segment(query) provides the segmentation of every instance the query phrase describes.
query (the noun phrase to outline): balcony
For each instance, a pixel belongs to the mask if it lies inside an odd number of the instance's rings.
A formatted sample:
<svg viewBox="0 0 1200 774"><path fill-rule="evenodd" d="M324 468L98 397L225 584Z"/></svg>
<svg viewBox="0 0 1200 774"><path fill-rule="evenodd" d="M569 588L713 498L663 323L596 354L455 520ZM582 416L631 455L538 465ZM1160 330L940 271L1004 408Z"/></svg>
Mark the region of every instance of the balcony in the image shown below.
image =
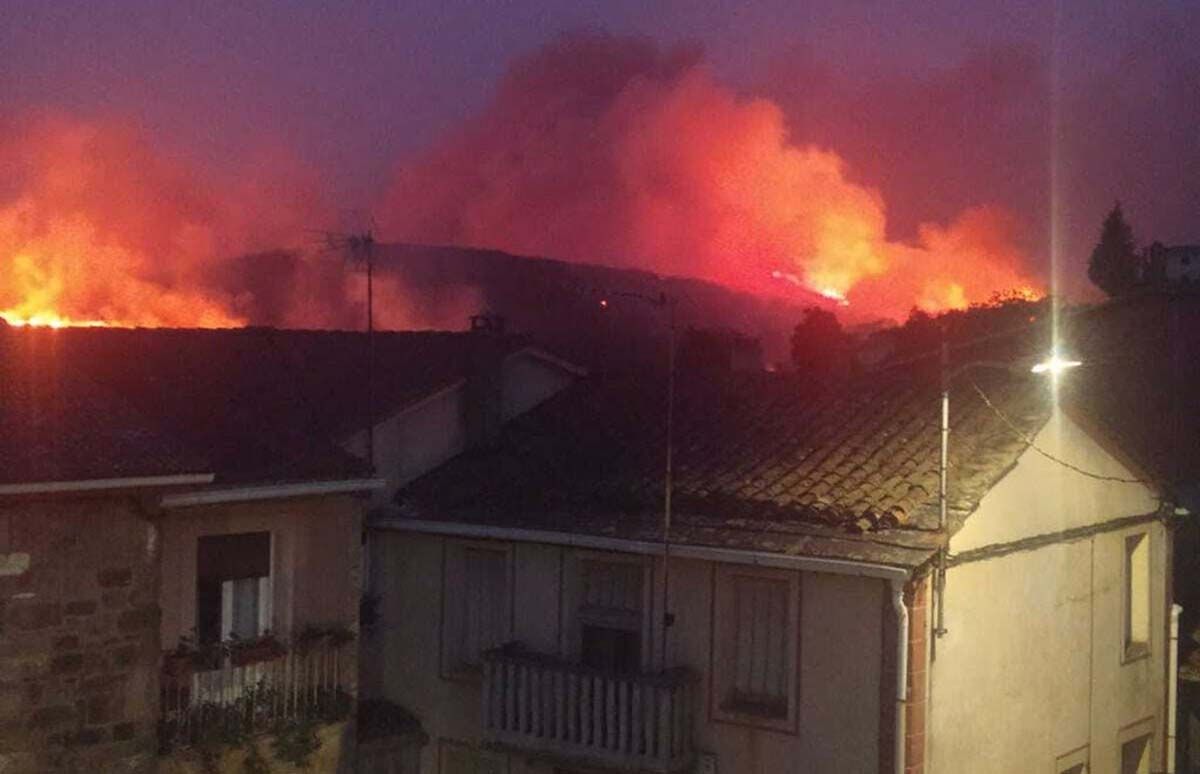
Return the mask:
<svg viewBox="0 0 1200 774"><path fill-rule="evenodd" d="M351 657L356 643L339 632L304 636L288 647L270 637L237 646L223 646L164 654L160 687L160 743L163 749L190 744L218 730L235 734L262 732L284 721L299 719L333 722L347 717L352 706L355 660Z"/></svg>
<svg viewBox="0 0 1200 774"><path fill-rule="evenodd" d="M483 654L482 721L484 740L502 747L543 754L557 760L579 760L617 768L669 772L687 769L693 758L692 734L696 688L695 674L681 667L654 674L617 674L601 672L508 646Z"/></svg>

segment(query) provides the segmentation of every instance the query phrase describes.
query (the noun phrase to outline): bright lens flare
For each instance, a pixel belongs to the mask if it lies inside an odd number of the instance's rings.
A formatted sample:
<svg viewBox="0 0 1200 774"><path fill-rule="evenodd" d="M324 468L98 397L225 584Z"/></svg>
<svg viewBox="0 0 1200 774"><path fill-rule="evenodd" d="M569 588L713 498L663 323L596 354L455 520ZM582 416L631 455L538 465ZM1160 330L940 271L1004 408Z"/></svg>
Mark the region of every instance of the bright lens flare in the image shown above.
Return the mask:
<svg viewBox="0 0 1200 774"><path fill-rule="evenodd" d="M1061 358L1056 352L1045 361L1035 364L1031 369L1032 373L1038 374L1049 373L1053 376L1057 376L1065 371L1082 365L1082 361Z"/></svg>

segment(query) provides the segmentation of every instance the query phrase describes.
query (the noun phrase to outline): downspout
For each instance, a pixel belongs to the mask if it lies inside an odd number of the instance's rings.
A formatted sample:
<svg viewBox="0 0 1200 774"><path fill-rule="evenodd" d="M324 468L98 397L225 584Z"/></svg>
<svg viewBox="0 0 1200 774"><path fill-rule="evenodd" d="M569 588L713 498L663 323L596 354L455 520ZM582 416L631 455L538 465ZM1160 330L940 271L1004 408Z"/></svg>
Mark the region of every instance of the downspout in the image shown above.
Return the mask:
<svg viewBox="0 0 1200 774"><path fill-rule="evenodd" d="M1166 737L1166 774L1174 774L1176 770L1177 706L1178 658L1179 621L1182 608L1179 604L1172 604L1170 614L1170 624L1168 682L1167 732Z"/></svg>
<svg viewBox="0 0 1200 774"><path fill-rule="evenodd" d="M894 774L905 774L905 734L906 730L905 715L908 687L907 682L909 626L909 613L904 601L904 585L902 580L892 580L892 602L897 621L896 656L895 734L894 745Z"/></svg>
<svg viewBox="0 0 1200 774"><path fill-rule="evenodd" d="M947 510L948 506L948 450L950 429L949 424L949 379L948 368L949 362L948 349L943 330L941 349L941 403L940 426L939 489L938 495L939 505L939 531L945 540L947 534L948 526ZM948 632L945 628L944 607L945 594L947 541L939 551L937 558L935 595L935 607L936 617L933 631L935 640Z"/></svg>

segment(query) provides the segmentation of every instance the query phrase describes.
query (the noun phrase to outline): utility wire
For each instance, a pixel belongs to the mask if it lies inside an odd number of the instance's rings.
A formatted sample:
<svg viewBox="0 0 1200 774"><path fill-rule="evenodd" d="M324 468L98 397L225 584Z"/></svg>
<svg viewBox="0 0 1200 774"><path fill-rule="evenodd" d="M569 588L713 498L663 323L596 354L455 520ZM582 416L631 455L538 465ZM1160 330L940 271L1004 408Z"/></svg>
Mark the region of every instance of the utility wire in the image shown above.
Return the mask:
<svg viewBox="0 0 1200 774"><path fill-rule="evenodd" d="M974 380L969 379L971 385L987 407L1015 434L1029 447L1045 458L1076 473L1095 480L1118 483L1154 485L1154 482L1138 478L1128 478L1101 474L1089 471L1062 459L1039 447L1033 439L1016 425L1004 412L995 405Z"/></svg>

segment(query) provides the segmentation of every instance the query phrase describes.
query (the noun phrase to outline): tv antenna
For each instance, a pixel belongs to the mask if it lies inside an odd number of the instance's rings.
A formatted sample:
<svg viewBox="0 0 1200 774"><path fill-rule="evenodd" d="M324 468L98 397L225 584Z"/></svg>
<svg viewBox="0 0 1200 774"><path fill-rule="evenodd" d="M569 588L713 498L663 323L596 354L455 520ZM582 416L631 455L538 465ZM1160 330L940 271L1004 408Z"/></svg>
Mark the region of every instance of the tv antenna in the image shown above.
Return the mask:
<svg viewBox="0 0 1200 774"><path fill-rule="evenodd" d="M373 307L373 280L376 222L368 212L364 218L360 212L357 219L363 227L345 232L320 230L312 232L318 237L318 253L323 255L334 254L342 255L350 267L365 267L366 279L366 331L367 335L365 427L366 437L366 455L371 475L375 473L374 413L375 397L374 373L375 369L375 347Z"/></svg>

